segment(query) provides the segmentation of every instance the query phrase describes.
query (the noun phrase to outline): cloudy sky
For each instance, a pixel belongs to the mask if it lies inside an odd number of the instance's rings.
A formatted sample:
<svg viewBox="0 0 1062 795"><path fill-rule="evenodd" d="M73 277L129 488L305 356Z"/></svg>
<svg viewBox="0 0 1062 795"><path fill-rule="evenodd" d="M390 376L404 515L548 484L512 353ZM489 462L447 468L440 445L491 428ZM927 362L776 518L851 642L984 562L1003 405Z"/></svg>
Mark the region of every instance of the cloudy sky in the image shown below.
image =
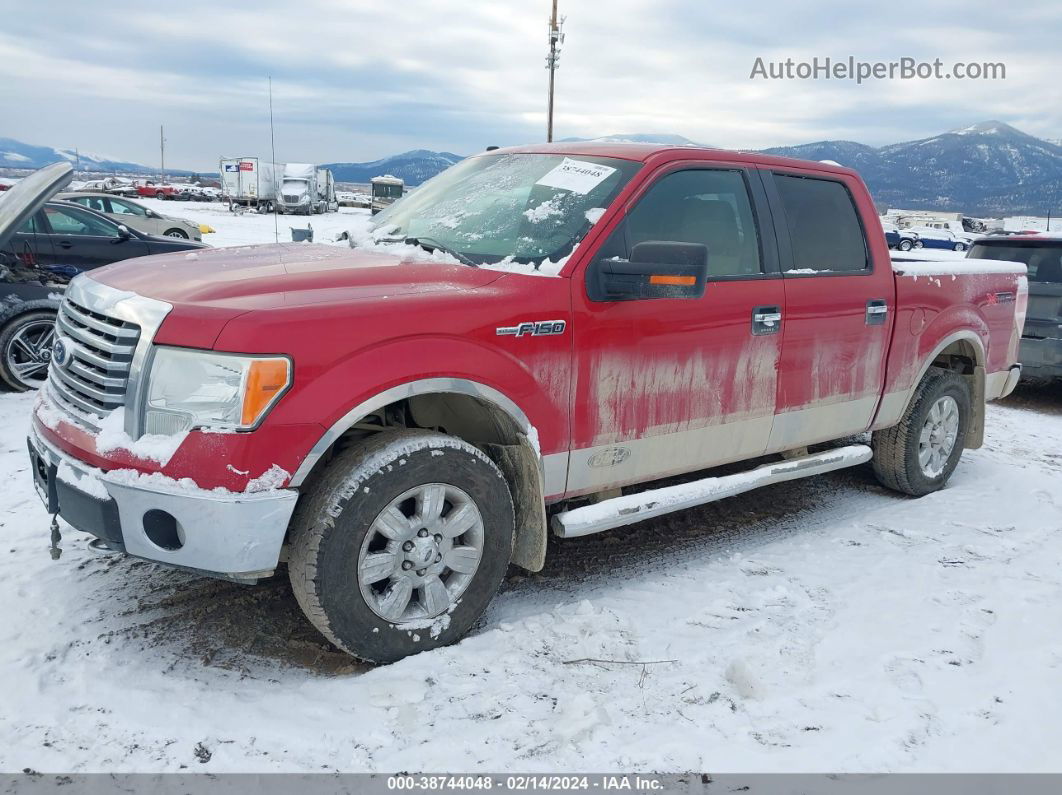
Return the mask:
<svg viewBox="0 0 1062 795"><path fill-rule="evenodd" d="M269 155L267 75L273 78L277 160L366 161L414 147L468 153L485 147L545 139L547 0L394 0L388 2L353 0L0 0L0 136L157 164L159 124L166 126L168 166L202 169L216 166L218 156ZM756 0L559 0L567 34L558 73L556 137L645 132L681 134L696 141L733 148L757 148L835 138L877 145L924 137L986 119L1000 119L1038 136L1062 139L1062 4L1057 0L1025 0L1021 3L977 0L884 0L875 4L840 0ZM1005 81L934 80L853 82L825 80L751 81L754 60L809 60L814 57L888 62L903 57L946 62L1004 62Z"/></svg>

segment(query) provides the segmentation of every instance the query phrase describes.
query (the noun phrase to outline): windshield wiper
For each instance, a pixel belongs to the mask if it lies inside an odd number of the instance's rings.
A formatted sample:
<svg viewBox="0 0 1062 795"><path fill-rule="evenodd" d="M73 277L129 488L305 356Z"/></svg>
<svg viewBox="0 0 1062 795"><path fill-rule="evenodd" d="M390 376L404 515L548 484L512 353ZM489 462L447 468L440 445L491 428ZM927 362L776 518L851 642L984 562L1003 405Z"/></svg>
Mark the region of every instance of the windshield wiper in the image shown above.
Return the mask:
<svg viewBox="0 0 1062 795"><path fill-rule="evenodd" d="M440 250L452 256L465 264L475 268L480 266L465 255L449 247L435 239L430 237L406 237L404 240L405 243L418 246L430 252L436 250Z"/></svg>

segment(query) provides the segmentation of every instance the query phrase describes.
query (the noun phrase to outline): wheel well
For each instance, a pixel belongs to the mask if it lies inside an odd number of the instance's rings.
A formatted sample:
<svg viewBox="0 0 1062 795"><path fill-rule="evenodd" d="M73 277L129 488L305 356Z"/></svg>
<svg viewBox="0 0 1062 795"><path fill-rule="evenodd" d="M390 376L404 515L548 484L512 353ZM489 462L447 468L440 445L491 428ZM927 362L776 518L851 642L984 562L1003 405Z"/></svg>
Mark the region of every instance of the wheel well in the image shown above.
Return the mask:
<svg viewBox="0 0 1062 795"><path fill-rule="evenodd" d="M969 339L960 339L951 343L940 352L933 361L932 366L955 371L965 375L972 375L976 367L982 364L978 350Z"/></svg>
<svg viewBox="0 0 1062 795"><path fill-rule="evenodd" d="M982 352L970 339L960 339L952 342L936 356L931 366L937 368L957 372L966 379L970 390L971 402L971 416L965 444L966 449L976 449L983 446L985 418L985 369Z"/></svg>
<svg viewBox="0 0 1062 795"><path fill-rule="evenodd" d="M463 439L486 452L503 472L509 485L516 511L516 539L512 557L513 564L532 571L540 571L544 564L547 531L540 455L516 420L502 408L484 399L471 395L448 392L432 392L399 399L372 411L357 421L334 441L303 482L301 490L306 493L336 454L381 431L399 428L433 430Z"/></svg>

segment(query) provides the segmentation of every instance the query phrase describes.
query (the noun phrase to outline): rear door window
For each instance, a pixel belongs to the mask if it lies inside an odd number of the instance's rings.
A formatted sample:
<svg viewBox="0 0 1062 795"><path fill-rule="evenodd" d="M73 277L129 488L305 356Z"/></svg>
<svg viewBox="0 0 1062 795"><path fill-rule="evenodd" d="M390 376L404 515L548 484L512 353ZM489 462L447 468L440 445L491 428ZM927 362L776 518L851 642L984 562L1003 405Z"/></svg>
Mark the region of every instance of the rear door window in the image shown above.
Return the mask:
<svg viewBox="0 0 1062 795"><path fill-rule="evenodd" d="M787 273L867 272L871 268L865 236L853 198L845 185L840 181L775 173L773 177L784 207L793 250L793 263Z"/></svg>
<svg viewBox="0 0 1062 795"><path fill-rule="evenodd" d="M117 226L86 212L80 210L74 207L60 207L49 206L44 209L47 220L54 234L60 235L118 237L118 232Z"/></svg>

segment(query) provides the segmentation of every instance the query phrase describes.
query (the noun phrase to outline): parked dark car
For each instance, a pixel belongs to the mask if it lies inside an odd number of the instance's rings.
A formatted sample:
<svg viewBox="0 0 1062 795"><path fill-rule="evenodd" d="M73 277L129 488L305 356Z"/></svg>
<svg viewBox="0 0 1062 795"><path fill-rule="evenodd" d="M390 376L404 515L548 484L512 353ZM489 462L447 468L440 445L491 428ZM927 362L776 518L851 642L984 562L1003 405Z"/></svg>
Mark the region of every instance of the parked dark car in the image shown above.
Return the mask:
<svg viewBox="0 0 1062 795"><path fill-rule="evenodd" d="M38 388L46 378L54 336L55 319L67 279L30 267L23 266L8 255L0 254L0 380L6 386L17 391Z"/></svg>
<svg viewBox="0 0 1062 795"><path fill-rule="evenodd" d="M2 249L25 265L38 267L70 278L80 272L118 261L148 255L203 248L207 245L191 240L144 234L119 223L98 212L65 202L49 202L21 224Z"/></svg>
<svg viewBox="0 0 1062 795"><path fill-rule="evenodd" d="M19 392L40 386L46 378L50 361L56 315L66 280L22 262L7 248L14 231L41 209L47 198L70 183L72 170L69 164L56 164L30 175L6 191L0 201L0 381Z"/></svg>
<svg viewBox="0 0 1062 795"><path fill-rule="evenodd" d="M890 249L897 249L901 251L909 251L917 246L918 242L918 237L911 233L905 231L893 230L885 230L885 237Z"/></svg>
<svg viewBox="0 0 1062 795"><path fill-rule="evenodd" d="M983 238L975 241L968 257L1021 262L1027 264L1029 289L1028 306L1020 350L1020 360L1023 366L1023 377L1042 379L1062 377L1062 238L1043 235Z"/></svg>

